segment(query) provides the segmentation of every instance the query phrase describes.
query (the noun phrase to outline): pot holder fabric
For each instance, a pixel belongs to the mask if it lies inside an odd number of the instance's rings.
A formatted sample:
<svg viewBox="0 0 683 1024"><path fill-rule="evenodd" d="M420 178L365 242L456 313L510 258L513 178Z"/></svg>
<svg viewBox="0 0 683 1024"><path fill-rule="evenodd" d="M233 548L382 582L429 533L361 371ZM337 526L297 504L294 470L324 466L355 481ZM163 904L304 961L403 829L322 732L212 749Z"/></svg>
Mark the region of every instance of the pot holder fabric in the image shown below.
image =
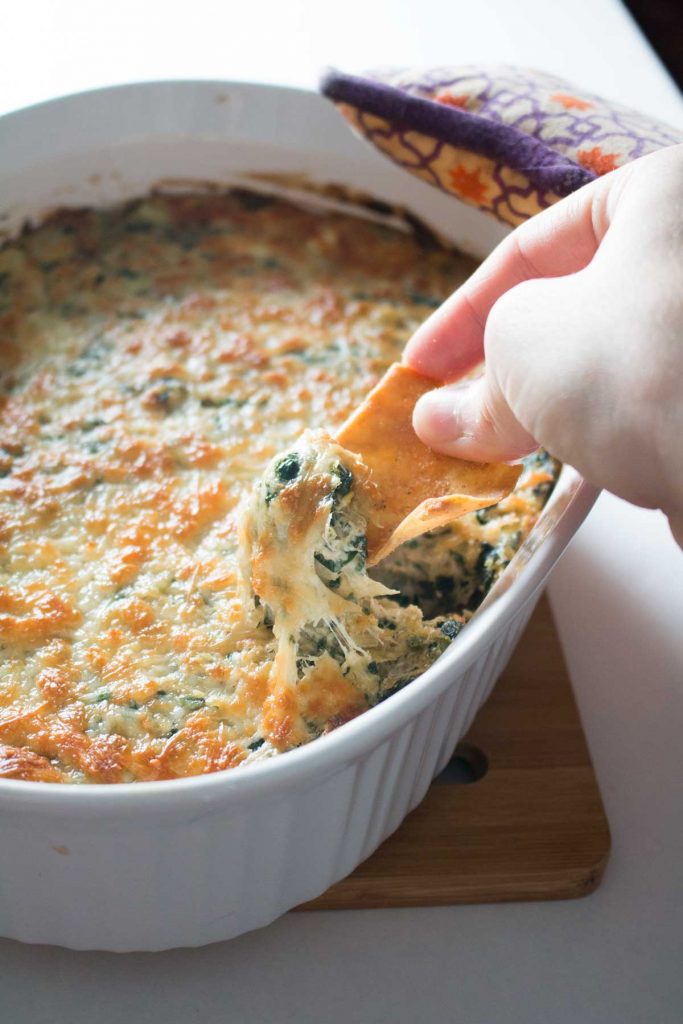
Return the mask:
<svg viewBox="0 0 683 1024"><path fill-rule="evenodd" d="M330 70L321 81L321 92L333 101L355 131L402 167L426 181L512 226L517 224L603 174L648 153L683 141L682 133L647 116L588 93L548 74L512 67L487 68L465 67L371 73L358 77Z"/></svg>

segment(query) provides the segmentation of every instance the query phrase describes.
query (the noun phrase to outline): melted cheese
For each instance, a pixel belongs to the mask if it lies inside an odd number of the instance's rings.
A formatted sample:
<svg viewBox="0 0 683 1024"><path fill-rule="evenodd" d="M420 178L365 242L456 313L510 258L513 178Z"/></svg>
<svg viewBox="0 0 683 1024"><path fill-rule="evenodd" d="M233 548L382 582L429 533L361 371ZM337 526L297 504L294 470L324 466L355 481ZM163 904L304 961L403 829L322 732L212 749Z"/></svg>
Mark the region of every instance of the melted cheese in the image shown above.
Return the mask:
<svg viewBox="0 0 683 1024"><path fill-rule="evenodd" d="M367 574L367 515L374 487L368 470L357 457L325 435L308 432L294 448L274 459L256 488L243 517L243 549L248 561L244 572L256 595L256 620L271 625L277 646L269 678L269 695L265 705L263 733L276 748L287 748L318 736L328 728L330 720L345 720L372 705L427 667L448 643L438 623L424 623L417 607L408 612L390 599L395 593Z"/></svg>
<svg viewBox="0 0 683 1024"><path fill-rule="evenodd" d="M231 768L307 740L349 718L391 688L344 676L337 651L318 652L297 668L295 688L273 695L273 666L280 644L268 619L256 608L239 571L238 523L243 501L276 453L292 445L307 426L338 427L392 362L423 317L473 270L472 262L456 254L422 248L413 238L348 216L320 214L247 193L149 198L110 211L62 211L0 252L0 776L63 782L111 782L165 779ZM398 638L423 629L420 609L390 602ZM422 671L425 653L419 651L393 675L398 686ZM523 510L510 513L520 535L534 517ZM300 641L302 659L316 642L315 629ZM396 570L412 580L418 563Z"/></svg>

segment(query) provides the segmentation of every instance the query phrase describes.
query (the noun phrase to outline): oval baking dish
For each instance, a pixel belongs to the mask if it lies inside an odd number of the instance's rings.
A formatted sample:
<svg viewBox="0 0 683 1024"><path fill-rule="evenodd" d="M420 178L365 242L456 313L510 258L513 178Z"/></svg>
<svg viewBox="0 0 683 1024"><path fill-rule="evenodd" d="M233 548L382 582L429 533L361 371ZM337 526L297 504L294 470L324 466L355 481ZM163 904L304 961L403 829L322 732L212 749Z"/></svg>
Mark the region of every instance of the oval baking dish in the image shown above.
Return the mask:
<svg viewBox="0 0 683 1024"><path fill-rule="evenodd" d="M40 782L0 781L0 934L25 941L58 944L80 949L151 950L219 941L266 924L291 907L316 896L366 858L422 798L434 775L444 766L503 667L534 606L544 580L590 508L596 493L569 467L564 467L552 496L530 536L461 636L428 671L392 698L312 744L242 770L157 783L102 786L58 786ZM178 83L114 87L50 102L0 118L3 217L0 228L9 234L54 206L108 204L146 192L160 180L233 182L253 172L343 184L406 207L471 254L484 256L502 235L497 225L398 170L350 135L333 109L315 94L285 88L226 83Z"/></svg>

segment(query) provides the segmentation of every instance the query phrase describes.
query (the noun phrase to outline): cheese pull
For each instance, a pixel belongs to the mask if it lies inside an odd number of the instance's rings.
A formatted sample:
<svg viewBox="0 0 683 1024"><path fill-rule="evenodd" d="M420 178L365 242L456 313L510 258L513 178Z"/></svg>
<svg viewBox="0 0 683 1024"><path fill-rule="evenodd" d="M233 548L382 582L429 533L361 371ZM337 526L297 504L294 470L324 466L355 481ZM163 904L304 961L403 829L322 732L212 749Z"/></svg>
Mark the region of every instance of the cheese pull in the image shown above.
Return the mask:
<svg viewBox="0 0 683 1024"><path fill-rule="evenodd" d="M513 489L522 468L500 463L473 463L437 453L421 442L412 426L412 414L418 398L439 384L400 364L394 364L337 433L336 440L340 445L358 455L370 471L373 484L367 531L369 565L375 564L401 544L426 532L445 525L466 513L498 503Z"/></svg>

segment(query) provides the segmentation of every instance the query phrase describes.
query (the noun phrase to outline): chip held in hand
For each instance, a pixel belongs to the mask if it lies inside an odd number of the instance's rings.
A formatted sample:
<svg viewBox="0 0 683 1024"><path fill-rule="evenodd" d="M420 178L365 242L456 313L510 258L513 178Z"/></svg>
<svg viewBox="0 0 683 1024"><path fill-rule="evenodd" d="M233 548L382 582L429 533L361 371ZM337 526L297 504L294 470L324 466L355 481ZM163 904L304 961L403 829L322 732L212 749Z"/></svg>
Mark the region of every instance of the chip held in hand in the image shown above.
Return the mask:
<svg viewBox="0 0 683 1024"><path fill-rule="evenodd" d="M412 426L413 410L419 398L440 384L401 364L393 364L362 404L339 430L335 438L343 447L359 455L370 471L376 490L367 530L368 546L368 564L375 564L401 544L433 529L443 526L467 513L499 502L513 489L522 467L498 463L475 463L447 456L430 449L420 441Z"/></svg>

